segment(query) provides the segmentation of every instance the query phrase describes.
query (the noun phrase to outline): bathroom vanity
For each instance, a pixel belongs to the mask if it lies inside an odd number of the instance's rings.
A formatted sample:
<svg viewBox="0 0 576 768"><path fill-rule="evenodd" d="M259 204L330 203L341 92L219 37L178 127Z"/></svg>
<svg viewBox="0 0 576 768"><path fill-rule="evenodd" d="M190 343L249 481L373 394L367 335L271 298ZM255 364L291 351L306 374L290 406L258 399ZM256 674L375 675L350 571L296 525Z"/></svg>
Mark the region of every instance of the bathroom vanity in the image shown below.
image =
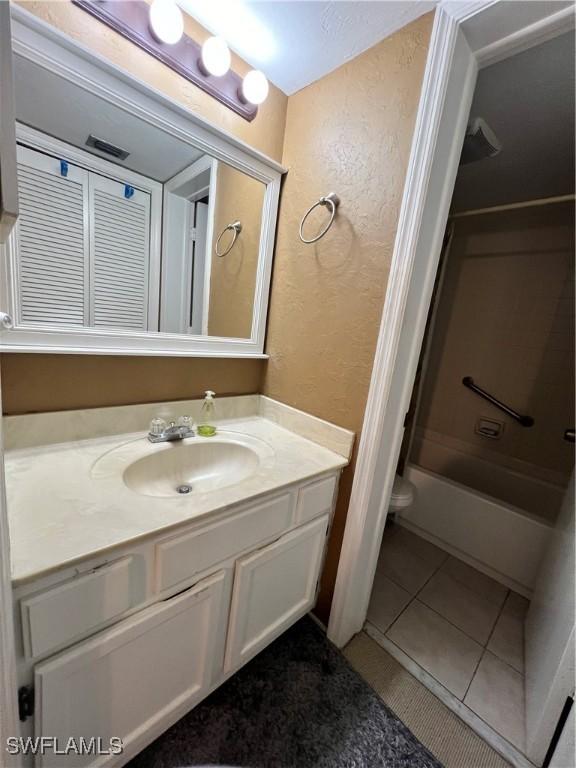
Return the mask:
<svg viewBox="0 0 576 768"><path fill-rule="evenodd" d="M21 735L52 739L23 761L39 768L120 767L314 606L341 469L349 462L353 434L259 395L218 399L217 435L187 437L177 443L151 443L146 437L152 419L200 418L200 400L7 417L3 421ZM0 251L0 347L14 353L240 358L266 358L264 344L280 186L286 168L12 3L12 46L16 110L14 171L20 203L19 217ZM153 367L156 380L167 375L160 361ZM80 744L91 747L90 754L75 754Z"/></svg>
<svg viewBox="0 0 576 768"><path fill-rule="evenodd" d="M224 415L215 438L196 437L156 446L129 427L158 410L168 416L197 410L199 401L7 418L7 443L26 446L7 451L8 496L12 538L15 615L23 735L54 736L62 748L69 738L101 738L104 751L115 737L123 740L123 753L99 756L38 754L34 764L43 768L69 766L121 766L314 606L340 471L348 462L353 434L263 397L253 396L220 400ZM178 495L178 483L192 476L190 493ZM43 443L51 433L65 442ZM109 429L126 433L105 435Z"/></svg>

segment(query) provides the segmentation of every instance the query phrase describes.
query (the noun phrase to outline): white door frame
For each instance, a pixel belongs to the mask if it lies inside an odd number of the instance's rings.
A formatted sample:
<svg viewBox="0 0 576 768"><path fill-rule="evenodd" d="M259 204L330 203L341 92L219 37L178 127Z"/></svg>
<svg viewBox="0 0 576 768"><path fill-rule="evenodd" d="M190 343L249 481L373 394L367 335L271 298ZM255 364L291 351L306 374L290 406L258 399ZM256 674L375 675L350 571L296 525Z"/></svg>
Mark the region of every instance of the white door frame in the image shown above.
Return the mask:
<svg viewBox="0 0 576 768"><path fill-rule="evenodd" d="M15 768L21 764L20 756L11 756L6 750L8 737L17 737L21 734L18 720L16 663L11 576L9 531L6 499L2 423L1 390L0 386L0 764L5 768Z"/></svg>
<svg viewBox="0 0 576 768"><path fill-rule="evenodd" d="M2 412L0 391L0 765L12 768L21 764L19 756L10 756L6 751L7 737L19 736L15 644L11 579L9 531L6 500L2 434ZM9 3L0 3L0 86L4 93L3 118L0 122L0 217L0 242L5 242L14 226L18 212L18 197L16 179L16 146L14 106L13 102L10 10Z"/></svg>
<svg viewBox="0 0 576 768"><path fill-rule="evenodd" d="M17 709L17 689L15 645L11 580L9 532L6 501L2 436L1 397L0 400L0 742L0 765L8 767L21 764L19 757L12 757L6 752L7 738L20 736Z"/></svg>
<svg viewBox="0 0 576 768"><path fill-rule="evenodd" d="M397 230L394 249L359 448L327 636L339 647L344 646L364 625L386 518L388 506L418 360L461 150L478 71L483 67L532 47L571 29L574 24L574 5L559 10L556 4L486 0L475 2L449 2L443 0L436 11Z"/></svg>

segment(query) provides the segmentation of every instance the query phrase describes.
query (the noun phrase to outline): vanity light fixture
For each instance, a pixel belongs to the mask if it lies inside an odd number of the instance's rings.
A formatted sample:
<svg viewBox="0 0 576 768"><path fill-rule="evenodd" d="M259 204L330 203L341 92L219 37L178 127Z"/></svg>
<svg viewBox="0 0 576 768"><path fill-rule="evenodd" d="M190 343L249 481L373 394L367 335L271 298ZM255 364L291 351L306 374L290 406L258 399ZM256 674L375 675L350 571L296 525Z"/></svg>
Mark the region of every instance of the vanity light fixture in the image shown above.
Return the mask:
<svg viewBox="0 0 576 768"><path fill-rule="evenodd" d="M239 96L246 103L250 103L254 105L259 105L264 102L268 95L269 91L269 86L268 81L264 74L258 70L250 70L244 78Z"/></svg>
<svg viewBox="0 0 576 768"><path fill-rule="evenodd" d="M200 68L205 74L220 77L224 76L230 68L231 62L231 56L229 48L225 40L217 35L209 38L203 43L200 62Z"/></svg>
<svg viewBox="0 0 576 768"><path fill-rule="evenodd" d="M72 0L73 4L81 8L129 40L248 121L252 121L256 116L259 104L265 99L268 91L267 81L261 73L249 73L244 80L230 68L230 52L224 40L211 38L208 45L202 46L185 34L183 14L175 0L154 0L150 6L145 0ZM254 74L259 74L254 85Z"/></svg>
<svg viewBox="0 0 576 768"><path fill-rule="evenodd" d="M154 35L159 41L167 44L174 45L179 42L182 37L184 30L184 24L182 12L174 0L153 0L150 6L149 15L149 21L151 29Z"/></svg>

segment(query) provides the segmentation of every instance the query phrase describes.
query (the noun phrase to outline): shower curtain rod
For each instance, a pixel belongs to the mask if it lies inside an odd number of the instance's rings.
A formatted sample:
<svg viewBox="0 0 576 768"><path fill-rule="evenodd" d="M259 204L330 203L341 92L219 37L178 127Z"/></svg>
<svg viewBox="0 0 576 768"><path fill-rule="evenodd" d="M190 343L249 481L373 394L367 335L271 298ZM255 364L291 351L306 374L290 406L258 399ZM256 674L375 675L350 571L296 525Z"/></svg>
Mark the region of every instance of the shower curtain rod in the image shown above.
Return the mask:
<svg viewBox="0 0 576 768"><path fill-rule="evenodd" d="M532 200L477 209L450 214L449 219L453 219L510 210L567 202L576 200L576 196L573 194Z"/></svg>

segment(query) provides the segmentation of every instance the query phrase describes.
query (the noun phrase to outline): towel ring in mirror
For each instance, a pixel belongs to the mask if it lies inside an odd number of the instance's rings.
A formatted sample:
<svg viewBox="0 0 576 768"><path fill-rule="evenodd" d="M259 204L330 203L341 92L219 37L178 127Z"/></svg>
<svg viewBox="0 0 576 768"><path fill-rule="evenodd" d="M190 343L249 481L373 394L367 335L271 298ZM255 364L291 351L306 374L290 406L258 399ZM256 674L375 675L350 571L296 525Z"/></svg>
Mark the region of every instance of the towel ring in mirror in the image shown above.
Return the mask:
<svg viewBox="0 0 576 768"><path fill-rule="evenodd" d="M322 238L329 230L334 220L337 209L340 203L340 199L336 193L331 193L326 196L322 197L308 209L304 215L300 224L299 236L302 242L306 244L311 244L316 242ZM305 238L303 232L304 225L308 217L314 209L319 206L329 207L331 210L330 217L328 222L318 235L310 239Z"/></svg>
<svg viewBox="0 0 576 768"><path fill-rule="evenodd" d="M216 241L215 248L215 252L217 256L222 257L226 256L230 251L233 247L236 241L238 236L242 230L242 226L240 221L235 221L235 222L226 226L219 235ZM225 250L221 252L219 248L220 243L222 236L229 230L233 230L234 233L231 242Z"/></svg>

